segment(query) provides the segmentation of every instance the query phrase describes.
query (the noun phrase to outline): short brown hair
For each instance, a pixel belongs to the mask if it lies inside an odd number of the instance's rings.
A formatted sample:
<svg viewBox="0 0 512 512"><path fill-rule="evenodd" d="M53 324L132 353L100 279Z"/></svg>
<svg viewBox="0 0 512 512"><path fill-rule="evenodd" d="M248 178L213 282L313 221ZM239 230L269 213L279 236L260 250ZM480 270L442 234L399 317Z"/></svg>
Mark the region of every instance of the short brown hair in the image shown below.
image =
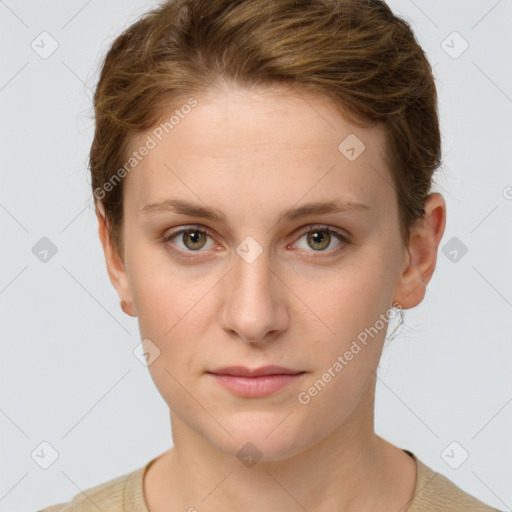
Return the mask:
<svg viewBox="0 0 512 512"><path fill-rule="evenodd" d="M379 0L176 0L165 2L146 14L117 37L105 56L94 97L95 131L89 162L96 209L98 200L103 205L111 239L121 255L123 212L123 180L111 187L116 172L127 162L131 138L154 127L169 108L204 89L217 77L230 84L249 87L281 84L320 94L331 99L349 121L358 126L385 125L386 155L398 202L400 229L403 242L408 245L412 225L425 214L423 206L431 188L433 173L441 163L441 148L436 89L430 64L407 22L394 14L384 2Z"/></svg>

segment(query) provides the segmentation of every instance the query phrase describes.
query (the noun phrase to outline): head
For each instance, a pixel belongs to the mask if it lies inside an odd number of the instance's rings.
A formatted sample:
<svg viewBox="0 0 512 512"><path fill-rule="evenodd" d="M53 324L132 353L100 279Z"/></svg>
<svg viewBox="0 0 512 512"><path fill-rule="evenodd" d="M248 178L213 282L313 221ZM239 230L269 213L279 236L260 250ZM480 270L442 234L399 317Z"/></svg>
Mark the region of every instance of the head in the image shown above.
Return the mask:
<svg viewBox="0 0 512 512"><path fill-rule="evenodd" d="M89 157L100 234L110 279L129 314L138 317L140 332L150 354L149 372L175 420L216 448L234 455L249 441L269 460L284 459L300 453L350 425L359 432L372 432L375 375L390 320L400 311L419 305L436 264L437 249L445 227L445 204L441 195L431 191L433 173L440 164L440 139L436 92L430 65L406 22L394 15L383 2L367 0L262 0L254 3L248 0L181 0L164 4L137 21L116 39L106 56L95 95L96 132ZM277 364L303 374L289 385L267 397L243 398L221 387L210 372L234 364L251 368Z"/></svg>

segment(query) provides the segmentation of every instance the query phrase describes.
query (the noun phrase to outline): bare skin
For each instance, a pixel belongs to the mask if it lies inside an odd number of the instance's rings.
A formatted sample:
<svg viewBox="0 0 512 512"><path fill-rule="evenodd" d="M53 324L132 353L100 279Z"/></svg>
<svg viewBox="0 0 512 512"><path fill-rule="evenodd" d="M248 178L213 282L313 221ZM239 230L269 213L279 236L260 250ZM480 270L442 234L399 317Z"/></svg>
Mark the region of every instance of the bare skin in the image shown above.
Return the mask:
<svg viewBox="0 0 512 512"><path fill-rule="evenodd" d="M101 214L97 218L110 278L129 315L138 317L141 339L150 339L160 354L148 367L154 383L169 407L174 447L160 456L149 468L144 479L144 497L150 512L243 510L249 512L276 510L320 512L405 511L415 489L416 469L412 458L374 433L375 378L387 329L381 328L334 374L332 368L338 357L347 353L358 336L398 304L403 310L420 305L433 272L446 220L446 203L439 193L428 196L425 218L418 222L407 247L401 241L396 193L384 157L384 134L380 127L360 128L349 124L326 99L308 94L296 95L284 88L245 90L223 88L197 97L198 105L125 177L123 246L122 257L113 248ZM267 397L244 398L222 387L208 372L229 365L257 366L278 365L304 372L301 377ZM143 206L172 198L221 211L224 221L171 211L142 213ZM312 202L345 201L363 204L369 208L280 219L282 212ZM352 162L337 147L351 133L364 143L365 150ZM235 251L250 235L263 251L250 264ZM257 447L260 459L249 468L236 454L249 443ZM192 239L181 233L164 242L161 237L183 227L208 231ZM331 368L331 379L319 392L308 391ZM150 131L131 143L135 151L145 140ZM313 239L306 234L311 226L322 235ZM348 242L335 236L336 230L348 237Z"/></svg>

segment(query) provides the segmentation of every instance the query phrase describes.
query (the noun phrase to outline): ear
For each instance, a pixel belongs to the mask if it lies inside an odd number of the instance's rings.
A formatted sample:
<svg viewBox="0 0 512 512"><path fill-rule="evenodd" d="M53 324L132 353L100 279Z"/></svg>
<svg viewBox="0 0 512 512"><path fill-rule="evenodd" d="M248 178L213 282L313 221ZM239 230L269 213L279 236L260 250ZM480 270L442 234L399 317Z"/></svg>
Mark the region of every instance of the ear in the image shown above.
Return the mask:
<svg viewBox="0 0 512 512"><path fill-rule="evenodd" d="M117 292L120 301L124 301L126 305L123 310L130 316L137 316L135 310L129 282L124 263L113 243L110 237L104 210L102 204L98 202L96 212L98 223L98 230L100 239L103 247L107 269L110 280Z"/></svg>
<svg viewBox="0 0 512 512"><path fill-rule="evenodd" d="M421 303L426 293L426 287L432 276L436 266L438 246L444 233L446 221L446 204L442 195L438 193L432 193L427 197L424 208L425 212L423 219L419 219L411 231L411 235L407 250L408 254L398 282L393 303L398 302L404 310L414 307Z"/></svg>

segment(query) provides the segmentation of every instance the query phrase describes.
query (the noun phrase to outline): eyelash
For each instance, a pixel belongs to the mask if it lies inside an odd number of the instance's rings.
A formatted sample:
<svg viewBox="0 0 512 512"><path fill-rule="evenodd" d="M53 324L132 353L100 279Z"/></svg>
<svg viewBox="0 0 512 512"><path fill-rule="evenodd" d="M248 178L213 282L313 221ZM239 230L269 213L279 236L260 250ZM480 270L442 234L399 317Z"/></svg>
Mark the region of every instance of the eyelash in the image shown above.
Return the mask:
<svg viewBox="0 0 512 512"><path fill-rule="evenodd" d="M342 232L330 226L317 224L310 226L306 229L299 231L297 241L305 235L311 232L327 232L334 235L342 243L337 248L327 251L307 251L315 254L307 257L313 259L336 256L343 250L345 246L352 243L348 236ZM200 250L194 251L189 250L185 251L176 248L170 241L183 233L190 231L197 231L208 236L215 241L213 234L210 230L199 225L190 225L165 234L160 240L172 253L184 258L196 259L202 257L189 253L200 253L205 251ZM322 255L321 253L328 253L327 256Z"/></svg>

